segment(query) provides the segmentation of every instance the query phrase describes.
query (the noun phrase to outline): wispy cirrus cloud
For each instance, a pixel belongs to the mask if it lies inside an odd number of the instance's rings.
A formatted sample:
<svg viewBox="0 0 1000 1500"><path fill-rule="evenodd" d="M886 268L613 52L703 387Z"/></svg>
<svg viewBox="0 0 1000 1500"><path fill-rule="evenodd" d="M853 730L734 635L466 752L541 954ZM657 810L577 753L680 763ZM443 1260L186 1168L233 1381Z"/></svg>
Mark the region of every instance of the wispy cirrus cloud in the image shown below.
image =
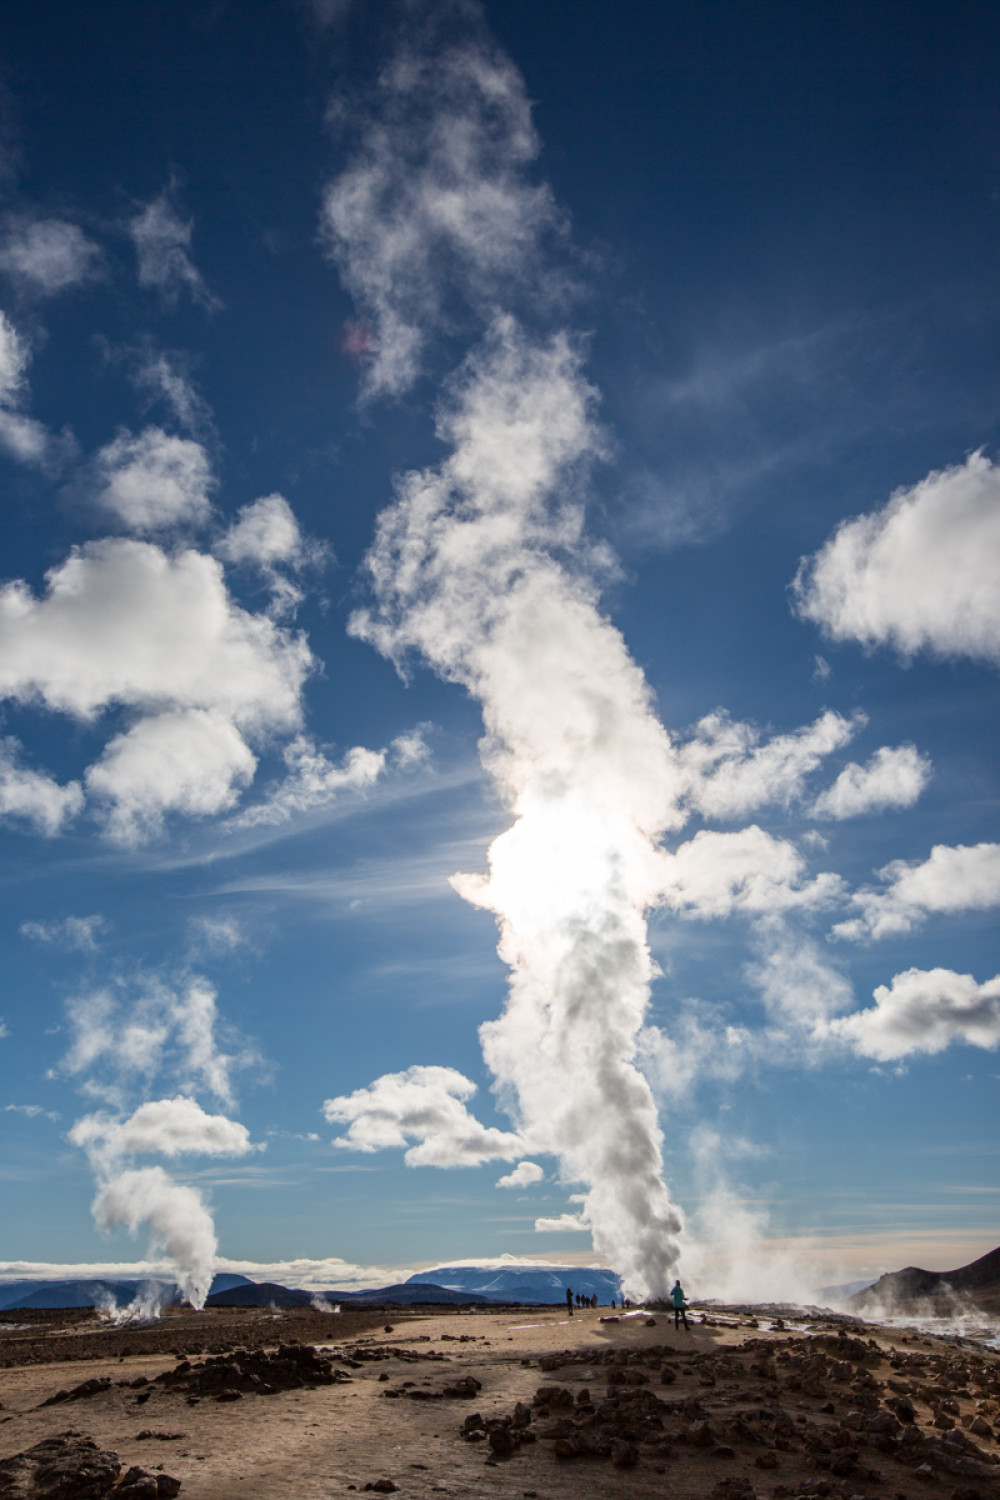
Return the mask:
<svg viewBox="0 0 1000 1500"><path fill-rule="evenodd" d="M157 290L168 304L175 302L183 291L208 311L219 310L223 304L209 289L191 257L193 222L182 217L176 204L177 184L172 179L168 186L129 220L127 227L136 252L140 285Z"/></svg>
<svg viewBox="0 0 1000 1500"><path fill-rule="evenodd" d="M68 431L56 436L41 422L24 411L28 396L27 370L31 354L28 342L4 312L0 310L0 446L15 461L54 472L76 452L74 441Z"/></svg>
<svg viewBox="0 0 1000 1500"><path fill-rule="evenodd" d="M56 1071L81 1082L85 1092L119 1108L134 1088L148 1088L157 1075L167 1075L186 1093L205 1088L226 1105L232 1104L234 1074L256 1062L256 1051L244 1042L219 1040L229 1032L219 1019L216 989L198 974L180 975L175 981L153 974L140 978L131 989L123 984L93 988L74 997L66 1006L71 1042Z"/></svg>
<svg viewBox="0 0 1000 1500"><path fill-rule="evenodd" d="M34 1104L25 1104L9 1103L3 1107L6 1113L16 1113L28 1119L44 1118L52 1122L58 1122L62 1116L57 1112L46 1109L42 1106Z"/></svg>
<svg viewBox="0 0 1000 1500"><path fill-rule="evenodd" d="M87 237L78 225L63 219L34 217L28 213L8 216L0 236L0 268L21 290L38 297L50 297L97 278L103 273L103 256L99 246Z"/></svg>
<svg viewBox="0 0 1000 1500"><path fill-rule="evenodd" d="M469 317L489 320L502 302L518 298L551 299L565 288L565 279L542 254L546 240L560 229L561 220L548 185L531 181L527 172L539 149L523 79L511 62L485 35L451 47L403 48L381 72L372 108L362 118L360 138L349 165L325 191L321 228L327 248L371 329L355 342L363 363L367 395L397 395L409 387L419 375L430 335ZM478 32L471 10L464 19Z"/></svg>
<svg viewBox="0 0 1000 1500"><path fill-rule="evenodd" d="M53 920L26 920L21 923L19 929L20 935L34 941L83 952L93 952L97 950L100 938L110 931L111 923L99 913L83 917L71 916Z"/></svg>

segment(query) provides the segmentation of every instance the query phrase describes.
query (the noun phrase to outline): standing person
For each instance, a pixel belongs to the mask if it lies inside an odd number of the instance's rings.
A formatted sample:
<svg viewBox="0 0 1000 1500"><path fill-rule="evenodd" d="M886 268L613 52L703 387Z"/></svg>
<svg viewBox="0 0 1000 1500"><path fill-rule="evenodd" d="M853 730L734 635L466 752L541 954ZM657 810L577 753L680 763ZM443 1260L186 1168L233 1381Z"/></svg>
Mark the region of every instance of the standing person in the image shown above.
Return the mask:
<svg viewBox="0 0 1000 1500"><path fill-rule="evenodd" d="M567 1311L569 1316L573 1316L573 1293L571 1289L567 1287L566 1292L566 1297Z"/></svg>
<svg viewBox="0 0 1000 1500"><path fill-rule="evenodd" d="M689 1332L689 1326L686 1316L685 1305L685 1294L678 1278L672 1289L671 1296L674 1309L675 1321L675 1331L679 1328L681 1319L685 1327Z"/></svg>

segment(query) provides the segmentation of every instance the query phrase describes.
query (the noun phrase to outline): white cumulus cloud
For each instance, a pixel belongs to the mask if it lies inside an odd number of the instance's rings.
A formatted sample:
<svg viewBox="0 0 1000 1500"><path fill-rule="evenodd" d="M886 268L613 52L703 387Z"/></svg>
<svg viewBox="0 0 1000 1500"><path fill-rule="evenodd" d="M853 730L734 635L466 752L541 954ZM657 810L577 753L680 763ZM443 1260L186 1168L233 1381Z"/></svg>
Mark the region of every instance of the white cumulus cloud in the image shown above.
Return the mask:
<svg viewBox="0 0 1000 1500"><path fill-rule="evenodd" d="M241 508L238 517L217 546L217 553L229 562L269 566L279 563L295 564L301 561L303 553L303 539L298 523L288 502L281 494L273 493Z"/></svg>
<svg viewBox="0 0 1000 1500"><path fill-rule="evenodd" d="M19 1114L29 1119L38 1118L45 1118L56 1123L60 1118L58 1112L50 1111L39 1105L31 1104L17 1104L11 1103L4 1106L4 1112ZM0 1030L0 1035L4 1034Z"/></svg>
<svg viewBox="0 0 1000 1500"><path fill-rule="evenodd" d="M524 1141L517 1135L482 1125L468 1110L465 1102L477 1092L474 1084L457 1070L447 1067L415 1065L400 1073L382 1075L366 1088L324 1102L324 1115L329 1122L349 1125L348 1133L335 1139L335 1144L368 1153L389 1147L407 1147L404 1159L409 1166L457 1167L478 1165L494 1159L512 1160L524 1154Z"/></svg>
<svg viewBox="0 0 1000 1500"><path fill-rule="evenodd" d="M566 1213L553 1217L540 1217L535 1219L534 1224L535 1231L545 1233L578 1232L590 1233L592 1226L584 1216Z"/></svg>
<svg viewBox="0 0 1000 1500"><path fill-rule="evenodd" d="M238 517L216 545L215 552L227 562L256 569L266 581L272 592L271 613L277 616L293 613L304 597L295 576L307 565L316 566L329 561L333 554L325 543L304 536L288 502L281 494L273 493L241 508Z"/></svg>
<svg viewBox="0 0 1000 1500"><path fill-rule="evenodd" d="M516 1189L533 1185L543 1180L545 1175L541 1166L534 1162L525 1160L518 1163L514 1169L497 1180L496 1187Z"/></svg>
<svg viewBox="0 0 1000 1500"><path fill-rule="evenodd" d="M233 827L240 828L279 824L305 812L328 805L344 792L365 790L374 785L384 771L387 753L354 746L339 763L332 762L307 736L297 736L283 751L288 771L287 777L276 785L263 801L245 810L233 822Z"/></svg>
<svg viewBox="0 0 1000 1500"><path fill-rule="evenodd" d="M151 543L128 539L104 539L74 550L68 559L48 572L46 594L38 599L21 580L0 588L0 693L27 702L41 700L47 707L86 719L113 703L153 707L200 707L228 713L240 727L296 726L300 715L299 691L312 662L305 640L278 627L269 618L244 612L229 598L219 562L190 548L171 555Z"/></svg>
<svg viewBox="0 0 1000 1500"><path fill-rule="evenodd" d="M180 426L195 434L212 430L212 416L210 408L195 386L190 374L190 358L176 351L156 350L147 343L135 351L130 377L137 388L146 394L150 401L163 401Z"/></svg>
<svg viewBox="0 0 1000 1500"><path fill-rule="evenodd" d="M203 523L210 514L212 493L216 485L208 455L200 442L166 433L153 424L137 434L124 431L98 452L93 462L97 503L130 531L142 534L178 525Z"/></svg>
<svg viewBox="0 0 1000 1500"><path fill-rule="evenodd" d="M850 719L828 710L813 724L789 734L774 736L761 745L759 731L753 725L733 720L721 709L697 722L694 735L676 750L685 785L685 799L690 807L714 819L732 819L769 804L789 805L801 797L805 780L829 754L847 744L865 723L864 715L857 714Z"/></svg>
<svg viewBox="0 0 1000 1500"><path fill-rule="evenodd" d="M161 831L165 814L174 810L193 817L212 815L231 807L255 773L256 759L230 719L215 710L186 709L142 718L132 729L114 738L86 774L87 792L106 808L106 826L109 837L124 845L139 843Z"/></svg>
<svg viewBox="0 0 1000 1500"><path fill-rule="evenodd" d="M895 1061L917 1053L937 1054L956 1042L991 1050L1000 1045L1000 975L979 985L971 975L940 968L924 971L914 968L894 976L889 986L880 986L874 991L875 1007L830 1021L829 1036L847 1042L859 1055L883 1061Z"/></svg>
<svg viewBox="0 0 1000 1500"><path fill-rule="evenodd" d="M896 491L882 509L845 522L813 557L802 560L794 585L798 611L836 639L854 639L867 646L890 645L906 657L919 651L1000 661L1000 591L996 583L1000 557L1000 468L978 451L963 464L932 472L916 485Z"/></svg>
<svg viewBox="0 0 1000 1500"><path fill-rule="evenodd" d="M813 816L839 820L892 808L904 808L913 805L922 793L931 775L931 761L910 744L898 747L880 747L865 765L851 763L844 767L833 784L816 798L810 809Z"/></svg>
<svg viewBox="0 0 1000 1500"><path fill-rule="evenodd" d="M128 843L157 831L167 811L204 815L227 809L254 774L255 757L248 743L284 737L301 727L301 687L314 662L304 637L263 614L248 613L230 599L219 560L188 548L171 554L148 542L113 537L79 548L47 575L45 593L39 598L20 580L0 587L0 695L90 721L115 705L132 711L135 721L112 740L86 774L85 783L112 836ZM76 792L37 786L38 810L75 806Z"/></svg>
<svg viewBox="0 0 1000 1500"><path fill-rule="evenodd" d="M93 1159L106 1162L128 1156L154 1154L172 1157L189 1154L216 1156L240 1156L255 1150L245 1126L223 1115L208 1115L192 1097L178 1096L150 1101L140 1106L124 1120L100 1113L81 1117L68 1132L69 1141L87 1151Z"/></svg>
<svg viewBox="0 0 1000 1500"><path fill-rule="evenodd" d="M76 780L62 785L43 773L20 765L20 747L17 741L9 737L0 740L0 817L11 818L29 823L39 832L50 837L58 833L68 821L78 814L83 804L83 792Z"/></svg>
<svg viewBox="0 0 1000 1500"><path fill-rule="evenodd" d="M85 1080L85 1092L116 1104L137 1084L145 1085L165 1070L185 1093L205 1087L228 1106L232 1100L232 1073L250 1061L252 1054L244 1047L237 1053L225 1051L220 1041L216 991L204 978L194 973L173 984L151 974L138 981L132 997L119 988L101 988L72 998L67 1007L71 1042L59 1070Z"/></svg>
<svg viewBox="0 0 1000 1500"><path fill-rule="evenodd" d="M884 888L864 887L853 895L852 904L860 909L860 915L838 924L832 929L837 936L850 939L879 938L910 932L932 913L950 913L966 910L984 910L1000 904L1000 844L984 842L974 846L935 845L927 860L920 862L894 861L878 872Z"/></svg>
<svg viewBox="0 0 1000 1500"><path fill-rule="evenodd" d="M680 845L675 852L659 855L660 887L664 904L683 915L707 919L725 918L736 912L757 916L824 906L841 894L841 878L827 871L807 880L805 861L792 842L775 837L754 824L734 833L699 829L692 839Z"/></svg>

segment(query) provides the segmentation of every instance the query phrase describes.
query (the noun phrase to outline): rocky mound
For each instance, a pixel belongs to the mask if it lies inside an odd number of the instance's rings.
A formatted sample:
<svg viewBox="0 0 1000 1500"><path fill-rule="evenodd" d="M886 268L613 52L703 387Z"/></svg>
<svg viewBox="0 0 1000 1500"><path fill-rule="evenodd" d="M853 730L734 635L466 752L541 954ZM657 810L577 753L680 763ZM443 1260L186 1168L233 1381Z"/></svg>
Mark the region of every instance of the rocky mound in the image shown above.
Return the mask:
<svg viewBox="0 0 1000 1500"><path fill-rule="evenodd" d="M1000 1313L1000 1247L968 1265L951 1271L935 1272L916 1267L908 1267L896 1272L885 1274L873 1285L846 1299L848 1305L862 1314L876 1308L897 1308L904 1313L920 1303L929 1303L944 1315L954 1312L956 1302L966 1302L987 1313Z"/></svg>
<svg viewBox="0 0 1000 1500"><path fill-rule="evenodd" d="M240 1349L231 1354L215 1356L196 1363L184 1359L175 1368L158 1375L152 1383L166 1389L183 1391L191 1400L211 1396L220 1401L235 1400L246 1394L269 1395L284 1391L351 1382L351 1377L346 1372L334 1369L332 1359L320 1355L313 1346L292 1344L281 1346L275 1351Z"/></svg>
<svg viewBox="0 0 1000 1500"><path fill-rule="evenodd" d="M123 1473L117 1453L99 1449L92 1440L74 1432L67 1432L45 1440L28 1449L0 1462L0 1500L101 1500L113 1494L115 1500L172 1500L181 1490L181 1481L162 1473L152 1474L134 1465Z"/></svg>

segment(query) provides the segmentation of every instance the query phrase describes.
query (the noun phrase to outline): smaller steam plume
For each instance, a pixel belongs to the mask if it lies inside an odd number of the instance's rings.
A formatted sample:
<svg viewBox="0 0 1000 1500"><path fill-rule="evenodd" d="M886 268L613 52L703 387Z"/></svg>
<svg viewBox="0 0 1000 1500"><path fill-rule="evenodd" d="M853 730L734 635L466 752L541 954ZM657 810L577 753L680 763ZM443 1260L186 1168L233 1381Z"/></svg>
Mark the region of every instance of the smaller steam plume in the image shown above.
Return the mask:
<svg viewBox="0 0 1000 1500"><path fill-rule="evenodd" d="M96 1305L99 1317L114 1326L119 1327L149 1323L159 1318L164 1298L165 1287L162 1282L148 1281L142 1285L130 1303L120 1307L108 1292L101 1293Z"/></svg>
<svg viewBox="0 0 1000 1500"><path fill-rule="evenodd" d="M218 1244L212 1216L198 1189L176 1182L161 1166L133 1167L129 1160L139 1154L241 1156L255 1149L244 1126L221 1115L210 1115L188 1096L146 1102L125 1119L100 1113L82 1117L69 1132L70 1141L85 1150L100 1186L91 1208L96 1224L107 1234L124 1227L133 1234L144 1224L149 1232L149 1259L168 1259L182 1296L196 1308L203 1306L211 1286ZM156 1298L139 1298L129 1311L155 1317Z"/></svg>
<svg viewBox="0 0 1000 1500"><path fill-rule="evenodd" d="M183 1296L195 1308L203 1307L212 1282L218 1243L211 1215L197 1190L176 1182L159 1166L124 1171L100 1189L92 1205L95 1222L107 1233L124 1226L133 1234L143 1223L149 1228L151 1256L166 1256L176 1269L177 1282Z"/></svg>

